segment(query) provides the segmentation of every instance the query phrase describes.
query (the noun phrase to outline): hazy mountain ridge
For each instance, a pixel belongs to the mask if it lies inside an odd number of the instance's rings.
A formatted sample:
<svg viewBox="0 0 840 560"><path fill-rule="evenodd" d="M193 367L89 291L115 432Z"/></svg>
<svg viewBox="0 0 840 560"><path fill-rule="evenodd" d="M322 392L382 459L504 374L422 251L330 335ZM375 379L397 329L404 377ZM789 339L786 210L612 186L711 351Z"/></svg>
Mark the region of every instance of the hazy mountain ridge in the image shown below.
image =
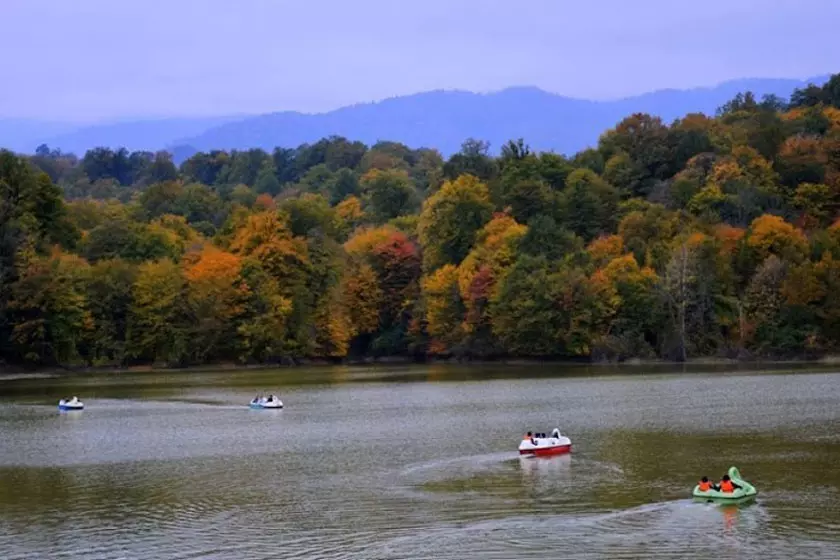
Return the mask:
<svg viewBox="0 0 840 560"><path fill-rule="evenodd" d="M52 147L79 154L96 146L125 147L131 150L171 149L182 159L197 150L262 148L270 149L276 146L294 146L332 135L339 135L370 144L382 139L400 141L412 147L435 147L445 155L456 151L466 137L473 137L489 141L494 148L510 139L524 137L534 149L571 153L594 144L601 133L624 117L635 112L648 112L669 121L692 112L712 113L737 93L749 90L759 95L772 94L787 98L793 90L811 83L823 84L828 75L803 80L789 79L747 79L728 81L713 87L661 90L613 101L594 101L567 97L547 92L535 87L514 87L491 93L476 93L455 90L426 92L369 103L358 104L323 113L311 114L289 111L247 117L237 116L198 118L153 119L93 125L72 129L72 125L16 119L0 119L0 145L21 152L32 152L38 144L45 143Z"/></svg>
<svg viewBox="0 0 840 560"><path fill-rule="evenodd" d="M796 89L811 83L823 84L828 79L827 75L804 80L749 79L726 82L715 87L686 90L664 90L613 101L592 101L561 96L532 87L516 87L485 94L457 91L434 91L346 107L328 113L310 114L282 112L252 117L210 129L192 138L183 138L176 144L189 146L195 150L263 148L270 149L276 146L295 146L331 135L338 135L372 144L379 140L393 139L414 147L433 147L448 155L458 150L464 139L473 137L489 141L496 149L509 139L524 137L534 149L572 153L595 143L602 132L633 112L648 112L670 121L691 112L712 113L739 92L750 90L759 95L772 94L786 98Z"/></svg>

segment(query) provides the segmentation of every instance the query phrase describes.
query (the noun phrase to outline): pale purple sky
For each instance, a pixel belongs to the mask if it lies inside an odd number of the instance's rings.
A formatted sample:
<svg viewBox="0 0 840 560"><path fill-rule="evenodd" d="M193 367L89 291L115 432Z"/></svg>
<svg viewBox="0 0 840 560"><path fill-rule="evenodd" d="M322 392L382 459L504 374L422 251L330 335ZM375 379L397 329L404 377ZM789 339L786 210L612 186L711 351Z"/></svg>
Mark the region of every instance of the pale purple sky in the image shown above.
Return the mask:
<svg viewBox="0 0 840 560"><path fill-rule="evenodd" d="M560 94L598 99L614 98L662 88L703 86L738 77L804 77L840 71L840 42L836 38L840 0L175 0L0 0L0 84L0 116L71 120L107 119L120 117L214 115L284 110L321 111L348 104L435 89L495 90L514 85L534 85Z"/></svg>

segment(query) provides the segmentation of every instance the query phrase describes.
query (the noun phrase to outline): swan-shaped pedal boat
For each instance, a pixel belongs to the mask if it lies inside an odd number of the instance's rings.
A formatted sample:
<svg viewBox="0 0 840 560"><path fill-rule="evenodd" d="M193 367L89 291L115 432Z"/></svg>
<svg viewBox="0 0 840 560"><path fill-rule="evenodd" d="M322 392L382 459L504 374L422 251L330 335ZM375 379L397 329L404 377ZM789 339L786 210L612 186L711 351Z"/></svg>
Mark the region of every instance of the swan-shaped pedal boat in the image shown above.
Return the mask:
<svg viewBox="0 0 840 560"><path fill-rule="evenodd" d="M58 404L59 411L66 411L83 410L84 406L83 402L79 400L75 395L70 399L61 399Z"/></svg>
<svg viewBox="0 0 840 560"><path fill-rule="evenodd" d="M712 489L705 491L700 491L699 484L694 487L692 494L694 498L715 501L728 502L754 497L757 493L755 487L748 482L742 479L739 470L734 466L729 469L728 474L732 482L741 488L737 488L732 492L723 492L719 490Z"/></svg>
<svg viewBox="0 0 840 560"><path fill-rule="evenodd" d="M532 434L529 432L519 445L519 454L526 456L546 456L567 453L571 452L571 442L569 438L562 436L558 428L555 428L548 438L545 434Z"/></svg>
<svg viewBox="0 0 840 560"><path fill-rule="evenodd" d="M270 395L269 397L256 397L250 402L249 407L253 409L282 409L283 405L282 401L274 395Z"/></svg>

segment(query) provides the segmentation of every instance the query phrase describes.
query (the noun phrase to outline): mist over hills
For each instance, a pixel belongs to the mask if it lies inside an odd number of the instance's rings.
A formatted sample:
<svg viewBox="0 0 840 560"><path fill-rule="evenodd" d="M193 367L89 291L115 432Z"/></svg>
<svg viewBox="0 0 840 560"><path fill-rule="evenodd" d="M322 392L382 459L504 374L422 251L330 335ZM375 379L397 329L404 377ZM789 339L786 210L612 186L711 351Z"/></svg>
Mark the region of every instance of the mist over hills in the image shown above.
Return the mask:
<svg viewBox="0 0 840 560"><path fill-rule="evenodd" d="M125 147L131 150L171 150L179 161L195 152L216 149L234 149L292 147L332 135L338 135L372 144L379 140L400 141L412 147L433 147L448 155L458 150L464 139L472 137L488 141L496 149L508 140L523 137L533 149L572 153L596 143L600 134L626 116L636 112L651 113L669 121L692 112L712 113L739 92L752 91L758 96L771 94L786 98L796 89L811 83L822 84L829 78L825 75L804 80L788 79L742 79L725 82L713 87L682 90L661 90L614 101L595 101L571 98L547 92L534 87L516 87L485 94L462 91L434 91L349 106L325 113L311 114L289 111L250 116L226 116L203 118L152 119L81 126L21 119L0 119L0 146L30 154L40 143L78 154L96 146Z"/></svg>
<svg viewBox="0 0 840 560"><path fill-rule="evenodd" d="M0 119L0 146L24 153L32 153L39 144L47 144L52 148L81 155L89 149L101 146L114 148L125 147L130 151L139 150L155 151L169 147L175 139L200 134L215 127L243 118L242 116L224 116L220 117L149 119L88 125L84 126L61 123L30 121L22 119Z"/></svg>

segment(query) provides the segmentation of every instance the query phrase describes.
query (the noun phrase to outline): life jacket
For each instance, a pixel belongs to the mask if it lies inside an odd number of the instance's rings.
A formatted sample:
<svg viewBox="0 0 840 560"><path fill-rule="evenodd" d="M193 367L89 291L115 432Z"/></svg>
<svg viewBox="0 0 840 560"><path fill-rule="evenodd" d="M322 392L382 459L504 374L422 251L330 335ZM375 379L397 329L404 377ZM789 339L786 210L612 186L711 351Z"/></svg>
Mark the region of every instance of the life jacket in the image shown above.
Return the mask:
<svg viewBox="0 0 840 560"><path fill-rule="evenodd" d="M524 437L523 435L523 441L530 441L532 438L532 436L525 435Z"/></svg>
<svg viewBox="0 0 840 560"><path fill-rule="evenodd" d="M734 486L731 481L723 481L723 479L720 483L720 491L729 493L734 492Z"/></svg>
<svg viewBox="0 0 840 560"><path fill-rule="evenodd" d="M702 491L709 491L711 488L711 483L709 482L705 482L701 481L699 484L699 490Z"/></svg>

